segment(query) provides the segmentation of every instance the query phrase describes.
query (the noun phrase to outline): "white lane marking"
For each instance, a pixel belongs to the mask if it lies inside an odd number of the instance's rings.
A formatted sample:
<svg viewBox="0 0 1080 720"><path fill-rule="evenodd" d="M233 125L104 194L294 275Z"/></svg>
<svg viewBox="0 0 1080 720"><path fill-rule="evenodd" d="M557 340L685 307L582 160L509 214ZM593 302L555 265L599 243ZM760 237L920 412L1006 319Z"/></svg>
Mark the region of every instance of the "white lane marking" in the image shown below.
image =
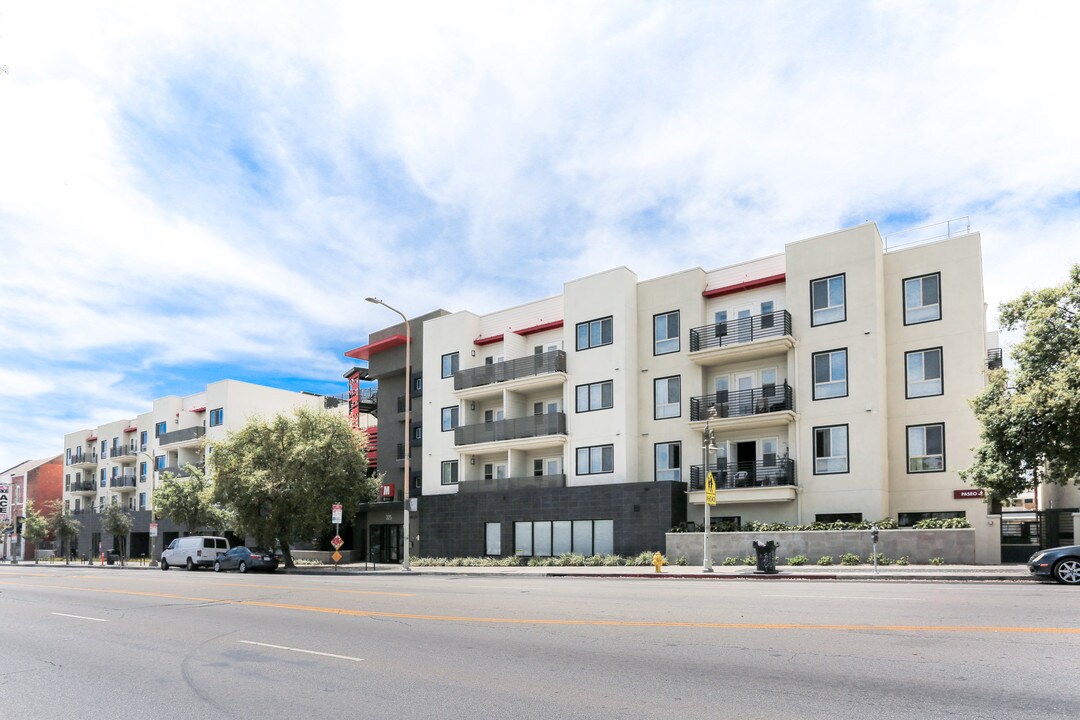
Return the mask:
<svg viewBox="0 0 1080 720"><path fill-rule="evenodd" d="M761 597L766 597L792 599L807 599L830 600L838 599L861 600L905 600L903 601L915 600L922 601L926 598L904 598L889 596L825 596L803 595L789 595L775 594L773 595L764 595Z"/></svg>
<svg viewBox="0 0 1080 720"><path fill-rule="evenodd" d="M240 643L276 649L328 657L358 662L364 661L359 658L329 653L270 644L244 640L239 640Z"/></svg>
<svg viewBox="0 0 1080 720"><path fill-rule="evenodd" d="M109 620L105 619L96 618L76 615L61 613L54 612L50 614L66 617L87 620L101 622L109 622Z"/></svg>

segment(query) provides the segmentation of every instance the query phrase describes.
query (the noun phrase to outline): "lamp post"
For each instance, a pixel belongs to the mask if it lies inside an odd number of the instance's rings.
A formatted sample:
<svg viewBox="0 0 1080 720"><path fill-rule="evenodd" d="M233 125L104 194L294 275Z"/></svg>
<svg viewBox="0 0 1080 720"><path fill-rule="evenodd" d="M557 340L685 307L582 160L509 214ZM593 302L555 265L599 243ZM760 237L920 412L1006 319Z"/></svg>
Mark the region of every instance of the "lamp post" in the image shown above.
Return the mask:
<svg viewBox="0 0 1080 720"><path fill-rule="evenodd" d="M708 455L710 450L716 451L715 440L711 427L711 421L716 415L715 406L710 406L708 412L706 425L703 431L702 451L703 455L703 481L705 485L706 494L704 508L703 572L709 573L713 572L713 568L709 550L709 537L711 521L710 515L709 490L709 484ZM715 484L712 491L715 492Z"/></svg>
<svg viewBox="0 0 1080 720"><path fill-rule="evenodd" d="M405 327L406 340L405 355L405 430L404 444L403 531L404 537L402 563L402 571L410 572L410 480L411 428L410 418L411 406L411 330L409 322L405 314L376 297L366 297L366 301L375 304L384 306L401 317Z"/></svg>
<svg viewBox="0 0 1080 720"><path fill-rule="evenodd" d="M156 485L155 481L156 473L156 460L152 455L145 451L138 451L137 456L145 456L148 460L148 470L150 477L150 510L151 512L150 523L156 523L156 514L154 510L156 499ZM156 542L156 534L150 534L150 558L149 567L154 568L158 567L157 555L155 550Z"/></svg>

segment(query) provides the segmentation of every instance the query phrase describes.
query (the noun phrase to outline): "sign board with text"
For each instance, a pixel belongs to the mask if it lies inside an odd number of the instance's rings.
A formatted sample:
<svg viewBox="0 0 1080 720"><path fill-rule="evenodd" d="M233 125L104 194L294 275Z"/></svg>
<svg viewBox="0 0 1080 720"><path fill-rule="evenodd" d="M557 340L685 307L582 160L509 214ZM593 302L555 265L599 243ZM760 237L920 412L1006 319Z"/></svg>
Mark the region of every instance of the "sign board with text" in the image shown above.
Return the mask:
<svg viewBox="0 0 1080 720"><path fill-rule="evenodd" d="M151 522L149 525L149 537L158 537L158 524L155 522Z"/></svg>
<svg viewBox="0 0 1080 720"><path fill-rule="evenodd" d="M332 522L335 524L340 524L342 520L342 504L336 503L332 505Z"/></svg>
<svg viewBox="0 0 1080 720"><path fill-rule="evenodd" d="M962 490L953 490L954 499L961 499L984 498L986 494L984 489L962 489Z"/></svg>
<svg viewBox="0 0 1080 720"><path fill-rule="evenodd" d="M8 484L0 484L0 522L10 522L10 510L11 486Z"/></svg>
<svg viewBox="0 0 1080 720"><path fill-rule="evenodd" d="M714 476L712 472L708 472L706 479L706 503L711 506L716 506L716 485Z"/></svg>

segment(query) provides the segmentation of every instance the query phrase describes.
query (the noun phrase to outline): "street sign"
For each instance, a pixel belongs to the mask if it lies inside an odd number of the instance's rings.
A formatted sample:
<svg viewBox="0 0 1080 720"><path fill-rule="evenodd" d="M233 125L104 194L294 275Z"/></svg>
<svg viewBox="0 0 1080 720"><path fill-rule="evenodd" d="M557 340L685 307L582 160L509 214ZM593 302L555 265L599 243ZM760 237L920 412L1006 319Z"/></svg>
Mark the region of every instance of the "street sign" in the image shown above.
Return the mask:
<svg viewBox="0 0 1080 720"><path fill-rule="evenodd" d="M331 557L332 559L335 563L339 563L343 557L339 552L335 550Z"/></svg>
<svg viewBox="0 0 1080 720"><path fill-rule="evenodd" d="M158 524L155 522L151 522L149 526L149 537L158 537Z"/></svg>
<svg viewBox="0 0 1080 720"><path fill-rule="evenodd" d="M954 499L984 498L986 493L984 489L972 489L955 490L953 491Z"/></svg>
<svg viewBox="0 0 1080 720"><path fill-rule="evenodd" d="M0 484L0 521L6 522L10 522L10 484Z"/></svg>
<svg viewBox="0 0 1080 720"><path fill-rule="evenodd" d="M342 504L338 503L334 503L332 507L332 522L335 524L340 524L342 521Z"/></svg>
<svg viewBox="0 0 1080 720"><path fill-rule="evenodd" d="M714 476L712 472L708 472L706 479L706 503L711 506L716 505L716 485Z"/></svg>
<svg viewBox="0 0 1080 720"><path fill-rule="evenodd" d="M331 542L332 547L334 547L335 551L339 550L344 544L343 540L340 535L336 535Z"/></svg>

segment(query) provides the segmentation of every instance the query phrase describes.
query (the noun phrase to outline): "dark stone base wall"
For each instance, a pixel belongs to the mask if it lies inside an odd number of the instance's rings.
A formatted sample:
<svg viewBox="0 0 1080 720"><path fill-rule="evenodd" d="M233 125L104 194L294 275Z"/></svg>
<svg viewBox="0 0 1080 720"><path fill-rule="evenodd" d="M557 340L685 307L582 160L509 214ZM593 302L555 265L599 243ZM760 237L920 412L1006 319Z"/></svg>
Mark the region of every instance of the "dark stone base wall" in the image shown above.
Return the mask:
<svg viewBox="0 0 1080 720"><path fill-rule="evenodd" d="M418 499L419 543L414 555L429 557L455 557L482 556L485 552L485 523L501 522L503 556L512 554L514 546L514 522L570 520L613 520L614 553L626 556L646 551L665 550L665 534L672 526L686 522L686 484L678 482L646 482L578 487L540 488L445 495L425 495Z"/></svg>

